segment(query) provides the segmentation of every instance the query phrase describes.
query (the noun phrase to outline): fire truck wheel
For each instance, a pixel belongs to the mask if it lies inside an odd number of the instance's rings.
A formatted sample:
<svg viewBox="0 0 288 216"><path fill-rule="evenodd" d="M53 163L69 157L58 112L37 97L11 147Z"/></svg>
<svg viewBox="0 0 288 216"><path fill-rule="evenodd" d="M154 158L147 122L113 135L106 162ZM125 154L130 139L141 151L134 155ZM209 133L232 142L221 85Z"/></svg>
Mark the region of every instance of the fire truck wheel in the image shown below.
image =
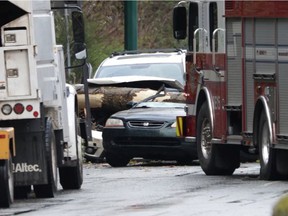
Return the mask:
<svg viewBox="0 0 288 216"><path fill-rule="evenodd" d="M47 165L47 176L48 182L47 184L39 185L34 185L34 191L37 198L52 198L57 190L57 183L58 179L57 170L57 158L56 145L55 136L52 124L52 121L49 117L46 121L45 136L46 157Z"/></svg>
<svg viewBox="0 0 288 216"><path fill-rule="evenodd" d="M232 175L236 168L239 164L241 158L233 157L239 152L237 149L226 146L218 146L212 143L212 138L211 123L208 110L208 105L206 101L200 109L197 119L197 151L200 164L202 169L206 175ZM231 156L226 157L230 154Z"/></svg>
<svg viewBox="0 0 288 216"><path fill-rule="evenodd" d="M207 176L208 175L213 175L217 174L217 169L215 165L215 147L211 142L212 137L211 126L211 122L209 118L208 111L208 105L206 101L201 107L197 117L197 151L199 160L201 167Z"/></svg>
<svg viewBox="0 0 288 216"><path fill-rule="evenodd" d="M276 153L275 149L270 148L271 143L270 142L270 131L269 131L267 118L265 112L262 112L261 115L259 123L259 129L258 138L259 148L260 168L260 179L267 180L275 180L279 178L279 176L276 169Z"/></svg>
<svg viewBox="0 0 288 216"><path fill-rule="evenodd" d="M106 160L109 165L113 167L124 167L129 163L130 159L129 157L124 156L108 152L105 152Z"/></svg>
<svg viewBox="0 0 288 216"><path fill-rule="evenodd" d="M10 158L7 160L0 160L0 189L1 193L0 200L0 207L9 208L11 203L12 204L14 200L14 180L12 170L12 159L10 155Z"/></svg>

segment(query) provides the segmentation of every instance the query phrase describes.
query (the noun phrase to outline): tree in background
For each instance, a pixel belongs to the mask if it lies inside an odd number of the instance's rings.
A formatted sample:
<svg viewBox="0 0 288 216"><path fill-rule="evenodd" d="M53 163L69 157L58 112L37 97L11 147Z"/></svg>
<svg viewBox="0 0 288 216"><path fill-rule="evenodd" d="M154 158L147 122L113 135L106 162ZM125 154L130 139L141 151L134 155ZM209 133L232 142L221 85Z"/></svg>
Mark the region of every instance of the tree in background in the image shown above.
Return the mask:
<svg viewBox="0 0 288 216"><path fill-rule="evenodd" d="M85 17L86 39L89 61L93 65L93 73L101 62L113 52L118 51L123 51L124 47L124 1L101 1L89 0L83 2L83 12ZM170 48L183 48L187 47L183 43L179 44L173 37L172 28L172 12L174 7L178 1L157 1L148 0L144 1L138 1L138 49L141 50L145 49Z"/></svg>

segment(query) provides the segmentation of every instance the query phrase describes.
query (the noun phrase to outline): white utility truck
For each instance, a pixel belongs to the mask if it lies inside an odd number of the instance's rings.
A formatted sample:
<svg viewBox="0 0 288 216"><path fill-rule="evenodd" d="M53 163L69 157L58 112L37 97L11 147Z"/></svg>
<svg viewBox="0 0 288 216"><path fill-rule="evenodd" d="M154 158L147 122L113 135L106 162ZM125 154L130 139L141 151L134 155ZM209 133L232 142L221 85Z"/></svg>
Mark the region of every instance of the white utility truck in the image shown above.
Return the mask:
<svg viewBox="0 0 288 216"><path fill-rule="evenodd" d="M58 7L52 8L52 2L45 0L6 1L0 1L0 109L0 207L9 207L15 197L26 197L29 192L33 190L36 197L54 197L57 188L58 174L63 189L80 189L83 180L82 167L81 138L80 134L76 92L74 88L66 83L63 45L56 45L56 36L54 20L54 9L70 10L72 20L76 59L83 62L82 66L86 64L86 51L84 41L84 33L82 12L77 5L70 5L70 1L62 4L67 8Z"/></svg>

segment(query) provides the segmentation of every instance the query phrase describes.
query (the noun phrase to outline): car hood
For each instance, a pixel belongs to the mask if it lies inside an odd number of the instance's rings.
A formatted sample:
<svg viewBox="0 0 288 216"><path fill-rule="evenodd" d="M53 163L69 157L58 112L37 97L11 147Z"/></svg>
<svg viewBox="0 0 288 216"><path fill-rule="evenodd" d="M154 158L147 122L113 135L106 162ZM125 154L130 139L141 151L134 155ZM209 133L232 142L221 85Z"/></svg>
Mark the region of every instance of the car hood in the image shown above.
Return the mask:
<svg viewBox="0 0 288 216"><path fill-rule="evenodd" d="M91 85L100 86L113 86L122 87L143 88L148 88L152 89L157 90L164 84L166 88L173 88L182 91L184 90L184 86L178 81L174 79L162 78L158 77L144 76L120 76L118 77L98 78L88 79L88 83Z"/></svg>
<svg viewBox="0 0 288 216"><path fill-rule="evenodd" d="M186 114L184 108L174 108L168 107L170 108L166 108L160 107L162 108L157 108L153 107L155 108L133 108L128 110L120 111L112 115L111 117L119 118L129 120L133 119L142 120L154 120L158 121L159 120L172 121L176 120L176 116L185 116Z"/></svg>

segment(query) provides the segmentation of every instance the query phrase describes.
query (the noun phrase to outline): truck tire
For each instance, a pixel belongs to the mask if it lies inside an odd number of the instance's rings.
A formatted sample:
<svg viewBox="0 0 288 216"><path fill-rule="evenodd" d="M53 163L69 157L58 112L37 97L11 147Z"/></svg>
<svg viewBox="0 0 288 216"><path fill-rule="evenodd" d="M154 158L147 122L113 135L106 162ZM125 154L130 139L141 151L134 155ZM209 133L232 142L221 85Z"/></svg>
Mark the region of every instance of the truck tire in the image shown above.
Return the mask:
<svg viewBox="0 0 288 216"><path fill-rule="evenodd" d="M12 166L12 160L11 155L8 160L0 160L0 189L1 193L0 200L0 207L7 208L13 203L14 199L14 182Z"/></svg>
<svg viewBox="0 0 288 216"><path fill-rule="evenodd" d="M28 197L28 195L31 191L31 186L17 186L15 187L14 188L14 198L17 199L27 199Z"/></svg>
<svg viewBox="0 0 288 216"><path fill-rule="evenodd" d="M83 170L78 163L77 167L63 167L59 169L60 177L60 183L62 186L64 190L71 189L80 189L83 181Z"/></svg>
<svg viewBox="0 0 288 216"><path fill-rule="evenodd" d="M279 178L279 176L277 172L276 163L276 150L271 148L270 147L271 144L269 139L270 135L270 131L269 131L267 118L265 112L262 112L260 117L259 126L258 141L259 145L259 149L260 169L260 179L265 180L275 180Z"/></svg>
<svg viewBox="0 0 288 216"><path fill-rule="evenodd" d="M197 117L197 152L200 164L202 169L206 175L232 175L236 168L239 167L240 161L240 152L237 148L231 147L227 145L221 144L217 145L211 143L212 139L211 122L208 111L208 105L205 101L201 107Z"/></svg>
<svg viewBox="0 0 288 216"><path fill-rule="evenodd" d="M76 138L76 143L77 161L76 166L70 167L60 167L59 169L60 179L60 183L62 187L64 190L71 189L80 189L83 182L83 166L82 153L81 148L82 150L82 144L78 140L78 136L80 136L80 130L79 125L77 120L77 116L75 113L75 127L76 135L75 140Z"/></svg>
<svg viewBox="0 0 288 216"><path fill-rule="evenodd" d="M206 175L214 175L218 173L218 170L215 165L215 145L212 145L211 141L212 141L211 121L210 121L208 113L208 106L206 101L201 107L197 117L197 136L196 140L197 146L197 152L199 160L199 162L203 171L204 171Z"/></svg>
<svg viewBox="0 0 288 216"><path fill-rule="evenodd" d="M45 136L46 159L47 165L47 178L48 182L47 184L39 185L35 185L33 186L35 194L37 198L53 198L55 195L56 190L57 192L57 183L58 179L57 168L57 158L56 145L55 136L52 124L52 121L49 117L46 121Z"/></svg>
<svg viewBox="0 0 288 216"><path fill-rule="evenodd" d="M115 167L124 167L129 163L130 159L130 158L125 156L112 153L108 152L105 152L106 160L106 161L110 166Z"/></svg>

